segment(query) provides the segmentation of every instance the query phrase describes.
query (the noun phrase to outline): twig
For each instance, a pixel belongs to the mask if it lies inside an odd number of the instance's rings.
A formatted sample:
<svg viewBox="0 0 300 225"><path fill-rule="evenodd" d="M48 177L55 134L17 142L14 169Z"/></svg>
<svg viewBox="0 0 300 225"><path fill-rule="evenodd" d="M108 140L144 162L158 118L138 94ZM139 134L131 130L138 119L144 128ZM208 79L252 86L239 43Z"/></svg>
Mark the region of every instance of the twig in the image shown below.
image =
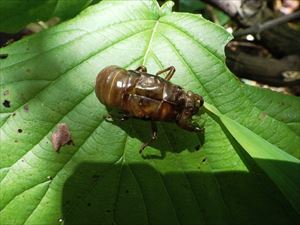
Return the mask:
<svg viewBox="0 0 300 225"><path fill-rule="evenodd" d="M242 43L233 41L226 46L226 64L231 70L234 74L240 77L258 81L264 83L275 86L289 86L300 85L300 79L291 80L283 79L285 78L284 74L290 71L300 72L300 56L294 55L287 56L281 59L277 59L263 54L264 49L259 50L259 46L246 46Z"/></svg>
<svg viewBox="0 0 300 225"><path fill-rule="evenodd" d="M272 28L278 25L283 24L292 20L300 18L300 11L297 11L297 12L276 18L272 20L268 21L264 23L255 25L248 28L247 29L239 30L233 33L233 34L235 38L240 37L244 35L251 34L256 34L260 33L265 30Z"/></svg>

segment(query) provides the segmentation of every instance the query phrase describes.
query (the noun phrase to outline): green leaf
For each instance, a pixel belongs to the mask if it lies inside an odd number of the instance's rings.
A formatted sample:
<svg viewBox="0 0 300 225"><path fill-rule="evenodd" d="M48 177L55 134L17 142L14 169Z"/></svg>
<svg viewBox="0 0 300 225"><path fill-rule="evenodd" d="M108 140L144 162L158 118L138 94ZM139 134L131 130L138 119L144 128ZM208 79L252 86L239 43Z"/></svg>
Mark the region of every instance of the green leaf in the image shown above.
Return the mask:
<svg viewBox="0 0 300 225"><path fill-rule="evenodd" d="M70 18L74 16L84 8L90 4L93 0L73 0L69 1L63 0L28 0L24 1L22 0L9 0L11 1L4 0L0 0L0 31L4 32L13 33L18 31L25 26L31 22L34 22L42 20L47 20L53 17L59 17L64 20Z"/></svg>
<svg viewBox="0 0 300 225"><path fill-rule="evenodd" d="M0 219L2 224L62 224L103 224L295 224L299 219L298 209L289 199L293 186L285 192L279 182L282 176L274 179L263 165L270 165L284 175L286 171L292 171L295 178L299 167L298 161L287 160L290 154L299 159L300 136L297 127L299 120L294 111L299 99L257 90L253 95L249 88L238 81L227 68L224 62L224 46L232 37L223 29L197 15L182 13L170 13L163 14L156 1L111 1L102 2L87 9L74 19L22 40L0 50L0 54L7 54L6 58L1 60L1 126L0 130L1 144L0 156L1 160ZM114 64L132 69L142 64L146 65L149 72L154 73L173 64L177 71L171 81L202 95L207 103L215 107L220 115L227 119L227 125L210 113L203 114L200 120L205 122L205 135L201 136L179 129L174 123L158 123L158 141L145 149L144 158L138 152L140 145L151 137L149 122L133 119L123 122L116 121L112 123L103 119L107 112L104 106L100 104L94 93L95 78L102 68ZM52 150L51 137L59 123L67 123L75 145L64 145L58 153ZM282 157L265 157L259 162L249 154L248 143L256 150L257 137L265 143L287 153ZM252 141L244 142L245 133L237 134L238 129L247 130ZM292 106L283 108L276 114L277 107L282 103ZM199 151L194 148L203 143ZM272 100L270 107L264 105Z"/></svg>
<svg viewBox="0 0 300 225"><path fill-rule="evenodd" d="M288 128L292 131L298 136L300 136L300 113L299 115L300 110L299 97L285 95L265 89L258 88L249 86L245 86L245 93L252 102L258 108L262 111L261 117L265 117L265 115L269 115L277 121L285 123ZM295 157L297 154L295 151Z"/></svg>
<svg viewBox="0 0 300 225"><path fill-rule="evenodd" d="M164 16L168 14L172 13L172 7L174 6L174 2L172 1L168 1L164 3L160 9L160 16Z"/></svg>
<svg viewBox="0 0 300 225"><path fill-rule="evenodd" d="M194 0L182 0L178 2L180 3L179 7L180 11L187 12L193 12L193 13L197 11L204 10L206 8L206 4L202 1Z"/></svg>
<svg viewBox="0 0 300 225"><path fill-rule="evenodd" d="M212 12L211 12L215 17L215 21L216 23L221 25L224 26L228 23L230 22L230 17L222 11L216 8L213 8Z"/></svg>

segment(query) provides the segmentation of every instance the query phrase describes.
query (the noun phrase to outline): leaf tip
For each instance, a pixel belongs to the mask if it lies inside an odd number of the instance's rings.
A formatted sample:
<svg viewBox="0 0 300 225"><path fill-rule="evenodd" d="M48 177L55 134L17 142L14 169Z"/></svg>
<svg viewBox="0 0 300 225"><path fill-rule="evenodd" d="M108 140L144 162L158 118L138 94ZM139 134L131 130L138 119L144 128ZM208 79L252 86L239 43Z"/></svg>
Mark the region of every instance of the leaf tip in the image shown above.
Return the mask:
<svg viewBox="0 0 300 225"><path fill-rule="evenodd" d="M160 8L160 16L164 16L168 14L172 13L172 9L174 5L174 2L172 1L168 1L164 3Z"/></svg>

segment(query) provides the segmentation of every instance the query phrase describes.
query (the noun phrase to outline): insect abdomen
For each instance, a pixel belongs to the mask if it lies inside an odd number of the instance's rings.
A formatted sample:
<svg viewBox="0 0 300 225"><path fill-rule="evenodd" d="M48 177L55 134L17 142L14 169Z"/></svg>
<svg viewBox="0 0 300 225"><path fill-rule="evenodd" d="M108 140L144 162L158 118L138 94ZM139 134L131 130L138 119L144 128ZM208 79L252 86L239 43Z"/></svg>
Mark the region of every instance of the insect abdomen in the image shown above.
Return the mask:
<svg viewBox="0 0 300 225"><path fill-rule="evenodd" d="M115 107L120 108L122 104L122 99L123 93L126 89L125 85L126 86L128 78L127 71L124 69L117 66L109 66L104 69L98 74L96 82L96 95L102 104L103 104L109 107Z"/></svg>

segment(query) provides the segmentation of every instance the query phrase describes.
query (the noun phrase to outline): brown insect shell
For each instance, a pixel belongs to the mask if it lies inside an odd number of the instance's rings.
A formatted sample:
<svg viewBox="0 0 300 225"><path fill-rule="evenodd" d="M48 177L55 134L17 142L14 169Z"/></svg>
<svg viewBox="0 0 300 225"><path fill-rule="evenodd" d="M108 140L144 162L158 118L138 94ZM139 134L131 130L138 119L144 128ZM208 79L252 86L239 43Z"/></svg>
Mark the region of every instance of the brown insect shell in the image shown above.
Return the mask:
<svg viewBox="0 0 300 225"><path fill-rule="evenodd" d="M96 82L96 95L102 104L106 105L109 108L116 108L132 116L144 119L158 120L175 121L183 128L189 130L193 130L193 126L191 124L191 118L199 109L203 103L202 97L191 92L190 91L186 92L179 86L173 84L158 76L155 76L147 73L128 70L113 65L105 68L98 74Z"/></svg>
<svg viewBox="0 0 300 225"><path fill-rule="evenodd" d="M110 66L103 69L98 75L96 82L96 95L102 104L106 105L109 108L117 108L132 116L145 119L160 120L175 120L178 113L178 107L175 103L177 98L176 96L181 93L182 89L178 86L174 85L159 77L150 74L137 72L130 70L128 71L117 66Z"/></svg>

